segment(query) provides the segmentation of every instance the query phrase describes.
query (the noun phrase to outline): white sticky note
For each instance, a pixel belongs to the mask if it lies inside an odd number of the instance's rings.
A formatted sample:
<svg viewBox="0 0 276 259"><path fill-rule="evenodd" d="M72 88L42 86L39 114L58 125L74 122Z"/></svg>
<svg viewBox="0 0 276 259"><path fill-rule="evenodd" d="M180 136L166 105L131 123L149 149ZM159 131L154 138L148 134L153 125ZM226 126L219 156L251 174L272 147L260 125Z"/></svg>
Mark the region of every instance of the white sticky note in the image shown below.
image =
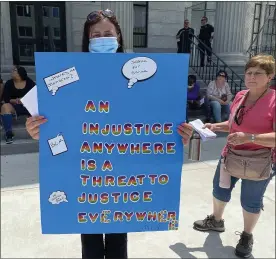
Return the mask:
<svg viewBox="0 0 276 259"><path fill-rule="evenodd" d="M21 97L21 101L24 106L28 111L31 115L32 116L37 116L39 115L38 106L37 90L37 86L34 86L22 99Z"/></svg>
<svg viewBox="0 0 276 259"><path fill-rule="evenodd" d="M49 91L52 92L52 95L55 95L58 89L62 87L77 81L79 80L79 77L75 67L73 67L68 69L50 76L43 79Z"/></svg>
<svg viewBox="0 0 276 259"><path fill-rule="evenodd" d="M49 145L53 155L54 155L54 156L68 151L67 146L65 142L64 137L61 135L59 135L56 137L48 140Z"/></svg>

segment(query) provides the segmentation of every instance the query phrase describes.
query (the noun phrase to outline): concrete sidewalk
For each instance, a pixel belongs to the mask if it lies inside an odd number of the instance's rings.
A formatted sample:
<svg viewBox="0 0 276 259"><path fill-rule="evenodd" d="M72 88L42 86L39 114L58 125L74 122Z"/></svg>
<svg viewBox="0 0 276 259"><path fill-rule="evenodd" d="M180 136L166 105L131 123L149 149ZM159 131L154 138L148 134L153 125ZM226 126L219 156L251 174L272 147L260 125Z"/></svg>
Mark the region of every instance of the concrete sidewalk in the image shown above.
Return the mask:
<svg viewBox="0 0 276 259"><path fill-rule="evenodd" d="M234 231L243 231L243 223L242 212L239 199L240 191L240 182L234 189L231 202L226 209L225 216L226 232L221 234L197 232L192 227L194 221L203 218L212 211L212 180L220 152L225 142L225 138L221 137L203 144L202 162L194 163L188 161L185 155L185 163L183 167L182 186L181 191L180 226L178 231L162 232L129 233L129 258L235 258L233 251L240 237ZM1 258L81 258L80 235L42 235L40 227L39 193L37 172L38 168L38 154L26 154L1 157L1 233ZM254 258L275 258L275 177L269 185L264 198L265 209L255 230L254 235L255 242L254 247Z"/></svg>

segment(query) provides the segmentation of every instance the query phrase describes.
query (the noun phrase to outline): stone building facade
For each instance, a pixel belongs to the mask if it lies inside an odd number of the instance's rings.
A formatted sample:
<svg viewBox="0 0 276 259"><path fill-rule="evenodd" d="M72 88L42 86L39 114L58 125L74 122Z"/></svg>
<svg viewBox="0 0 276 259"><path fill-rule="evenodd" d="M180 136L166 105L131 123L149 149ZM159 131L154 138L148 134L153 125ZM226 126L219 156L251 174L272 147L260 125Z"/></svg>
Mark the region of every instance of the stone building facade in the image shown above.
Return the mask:
<svg viewBox="0 0 276 259"><path fill-rule="evenodd" d="M175 36L177 32L183 25L184 18L188 18L196 33L199 33L201 16L206 15L209 19L209 23L215 26L215 33L213 47L214 51L229 65L243 65L247 58L246 52L252 42L254 30L261 27L266 15L262 13L265 8L260 9L259 20L256 24L256 4L266 6L267 2L184 2L111 2L99 2L95 1L85 2L41 2L37 1L32 3L28 2L1 2L1 36L0 40L1 54L1 73L9 73L13 63L16 62L28 67L34 66L34 51L66 51L70 52L81 51L82 27L88 13L94 10L110 8L115 11L123 31L125 46L128 52L176 52L176 43ZM271 1L271 5L276 4Z"/></svg>

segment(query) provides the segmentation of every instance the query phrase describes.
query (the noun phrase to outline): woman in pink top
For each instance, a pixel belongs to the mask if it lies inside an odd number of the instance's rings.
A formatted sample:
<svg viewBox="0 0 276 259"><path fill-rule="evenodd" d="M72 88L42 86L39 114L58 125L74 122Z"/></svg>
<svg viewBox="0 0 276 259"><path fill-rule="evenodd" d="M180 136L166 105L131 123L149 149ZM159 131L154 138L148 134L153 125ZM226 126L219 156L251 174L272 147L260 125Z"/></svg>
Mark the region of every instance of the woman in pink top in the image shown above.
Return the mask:
<svg viewBox="0 0 276 259"><path fill-rule="evenodd" d="M272 56L258 55L250 59L245 68L245 84L248 90L238 92L230 108L230 116L229 121L212 124L205 124L205 126L213 131L229 132L227 140L227 144L232 146L233 150L259 150L264 148L275 149L276 133L275 125L276 121L275 117L276 101L276 92L269 87L270 82L275 74L275 61ZM235 250L236 255L242 257L250 257L252 252L253 242L252 232L259 218L261 210L263 210L263 197L267 186L273 176L275 176L275 163L269 178L265 180L253 181L255 180L242 179L241 190L241 204L243 209L244 229L240 236L240 240ZM224 222L222 218L225 206L230 200L232 191L236 183L239 179L232 176L229 178L230 184L230 188L220 187L220 167L221 161L220 159L213 181L213 213L205 219L194 222L194 228L198 230L205 231L211 230L221 232L225 231ZM191 125L184 124L179 127L179 133L183 138L183 143L187 144L192 132ZM248 94L242 106L240 104L241 98L248 92ZM226 155L227 150L225 146L222 152L222 156ZM234 116L234 111L238 108L237 116ZM228 122L231 121L231 130ZM274 162L276 161L274 151Z"/></svg>

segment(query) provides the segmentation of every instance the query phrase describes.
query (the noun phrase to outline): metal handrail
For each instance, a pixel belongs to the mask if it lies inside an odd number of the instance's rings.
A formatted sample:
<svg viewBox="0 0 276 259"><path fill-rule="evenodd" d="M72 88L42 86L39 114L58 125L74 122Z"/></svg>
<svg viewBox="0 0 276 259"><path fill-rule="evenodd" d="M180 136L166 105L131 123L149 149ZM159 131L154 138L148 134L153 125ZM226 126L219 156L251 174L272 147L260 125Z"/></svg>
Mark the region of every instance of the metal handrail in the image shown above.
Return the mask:
<svg viewBox="0 0 276 259"><path fill-rule="evenodd" d="M270 19L273 17L274 25L275 27L276 15L276 1L275 3L274 10L271 14L267 14L267 17L266 17L262 26L251 43L249 47L246 52L247 53L251 56L252 50L254 48L253 45L256 41L257 39L260 35Z"/></svg>
<svg viewBox="0 0 276 259"><path fill-rule="evenodd" d="M228 76L227 80L232 92L234 95L239 91L241 91L244 87L244 81L242 77L241 77L228 65L219 57L213 52L211 48L210 48L197 37L198 36L193 35L193 38L195 38L198 42L201 45L212 54L212 58L210 62L209 66L200 67L200 52L204 53L204 52L193 39L190 39L189 39L191 43L193 46L193 51L191 52L190 61L190 66L197 74L206 84L209 84L209 82L214 80L216 76L215 76L217 72L221 69L222 69L227 72ZM214 56L216 59L215 61L213 58Z"/></svg>
<svg viewBox="0 0 276 259"><path fill-rule="evenodd" d="M249 56L250 58L260 53L264 53L276 57L276 45L275 47L264 45L266 46L259 45L261 46L256 46L252 47L249 53Z"/></svg>

